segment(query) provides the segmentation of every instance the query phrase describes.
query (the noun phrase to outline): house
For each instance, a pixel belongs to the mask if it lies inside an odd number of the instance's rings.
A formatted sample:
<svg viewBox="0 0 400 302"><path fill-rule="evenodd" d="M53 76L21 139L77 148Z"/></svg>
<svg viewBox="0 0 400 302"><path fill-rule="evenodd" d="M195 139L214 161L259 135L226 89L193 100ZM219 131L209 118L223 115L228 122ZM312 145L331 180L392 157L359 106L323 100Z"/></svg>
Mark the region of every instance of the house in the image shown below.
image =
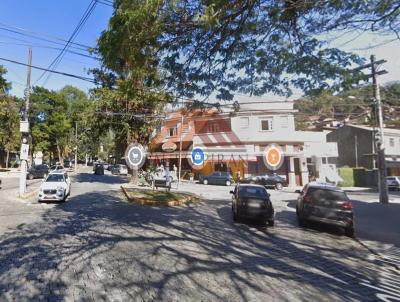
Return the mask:
<svg viewBox="0 0 400 302"><path fill-rule="evenodd" d="M327 141L332 142L336 142L338 147L338 166L361 167L368 169L372 169L377 168L376 146L375 139L378 129L366 126L352 125L345 125L327 134ZM388 175L400 175L400 129L394 129L384 128L384 143L387 171Z"/></svg>
<svg viewBox="0 0 400 302"><path fill-rule="evenodd" d="M179 166L179 157L182 157L182 170L191 170L190 160L191 150L195 147L201 147L207 154L207 159L201 167L198 172L202 174L209 174L215 171L229 171L235 176L245 177L252 175L271 172L265 163L265 149L275 143L282 150L283 158L282 165L275 172L287 178L290 186L302 185L307 184L311 175L324 180L339 181L335 165L337 154L336 143L327 143L325 132L295 131L294 115L293 102L248 102L240 106L240 111L234 112L226 109L221 111L214 109L187 111L182 109L172 113L165 119L163 126L151 143L149 158L153 162L168 161L170 166L174 164Z"/></svg>

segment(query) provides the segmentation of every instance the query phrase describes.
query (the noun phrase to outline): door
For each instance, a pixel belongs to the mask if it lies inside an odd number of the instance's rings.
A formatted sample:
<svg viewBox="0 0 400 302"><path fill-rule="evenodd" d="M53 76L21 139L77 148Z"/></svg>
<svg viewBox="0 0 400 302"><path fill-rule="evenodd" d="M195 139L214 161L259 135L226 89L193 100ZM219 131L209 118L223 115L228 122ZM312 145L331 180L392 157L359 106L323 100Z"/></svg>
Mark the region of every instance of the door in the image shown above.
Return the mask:
<svg viewBox="0 0 400 302"><path fill-rule="evenodd" d="M294 158L294 168L296 183L296 185L300 186L304 185L302 183L301 177L300 160L299 158Z"/></svg>

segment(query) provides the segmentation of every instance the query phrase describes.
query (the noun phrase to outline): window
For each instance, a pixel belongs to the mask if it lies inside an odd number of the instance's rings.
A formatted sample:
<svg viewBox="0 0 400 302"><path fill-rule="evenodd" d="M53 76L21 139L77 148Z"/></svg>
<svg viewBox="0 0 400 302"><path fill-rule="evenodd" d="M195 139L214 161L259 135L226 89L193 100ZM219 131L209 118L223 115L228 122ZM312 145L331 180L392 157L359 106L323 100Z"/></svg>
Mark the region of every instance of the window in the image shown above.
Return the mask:
<svg viewBox="0 0 400 302"><path fill-rule="evenodd" d="M240 120L240 127L243 128L248 128L249 126L249 118L247 117L241 117Z"/></svg>
<svg viewBox="0 0 400 302"><path fill-rule="evenodd" d="M272 130L272 118L268 119L265 119L261 120L261 130L264 131L268 131Z"/></svg>
<svg viewBox="0 0 400 302"><path fill-rule="evenodd" d="M177 128L175 127L171 127L173 128L169 128L169 136L172 136L170 137L175 136L177 135Z"/></svg>
<svg viewBox="0 0 400 302"><path fill-rule="evenodd" d="M389 141L389 143L390 147L394 147L395 145L395 143L394 138L390 138Z"/></svg>

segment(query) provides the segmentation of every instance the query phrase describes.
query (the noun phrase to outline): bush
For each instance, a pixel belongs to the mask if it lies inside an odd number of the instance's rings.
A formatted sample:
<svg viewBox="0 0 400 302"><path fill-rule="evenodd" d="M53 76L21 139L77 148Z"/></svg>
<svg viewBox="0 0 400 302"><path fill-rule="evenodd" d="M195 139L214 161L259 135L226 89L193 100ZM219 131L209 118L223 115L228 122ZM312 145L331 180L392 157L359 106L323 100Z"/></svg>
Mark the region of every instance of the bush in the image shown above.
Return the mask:
<svg viewBox="0 0 400 302"><path fill-rule="evenodd" d="M339 183L339 186L346 187L353 187L355 184L354 180L354 176L353 169L348 167L343 167L338 169L339 174L343 180L343 181Z"/></svg>

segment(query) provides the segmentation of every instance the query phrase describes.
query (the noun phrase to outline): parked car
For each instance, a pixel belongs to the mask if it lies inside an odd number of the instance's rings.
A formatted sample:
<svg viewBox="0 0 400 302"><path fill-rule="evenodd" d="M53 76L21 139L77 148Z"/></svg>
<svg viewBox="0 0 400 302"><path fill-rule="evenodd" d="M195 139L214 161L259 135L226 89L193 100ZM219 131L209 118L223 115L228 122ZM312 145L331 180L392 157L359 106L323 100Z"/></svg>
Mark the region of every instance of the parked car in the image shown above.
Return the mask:
<svg viewBox="0 0 400 302"><path fill-rule="evenodd" d="M94 165L94 174L99 175L104 175L104 168L103 164L98 163Z"/></svg>
<svg viewBox="0 0 400 302"><path fill-rule="evenodd" d="M64 160L63 166L66 168L72 168L73 166L73 162L69 160Z"/></svg>
<svg viewBox="0 0 400 302"><path fill-rule="evenodd" d="M27 170L27 179L29 179L31 180L35 178L44 178L48 175L49 171L49 167L45 164L40 164L42 165L37 165L33 166Z"/></svg>
<svg viewBox="0 0 400 302"><path fill-rule="evenodd" d="M64 171L64 167L61 165L55 165L50 167L50 172L59 171Z"/></svg>
<svg viewBox="0 0 400 302"><path fill-rule="evenodd" d="M70 194L71 190L71 183L67 173L63 171L54 171L49 174L42 184L39 189L39 197L38 201L40 202L49 200L55 201L59 201L64 202Z"/></svg>
<svg viewBox="0 0 400 302"><path fill-rule="evenodd" d="M109 170L110 164L106 162L102 162L102 164L105 170Z"/></svg>
<svg viewBox="0 0 400 302"><path fill-rule="evenodd" d="M241 179L240 182L243 183L250 183L262 185L266 187L271 187L280 190L285 186L287 186L287 181L282 177L276 174L264 174L260 175L247 178Z"/></svg>
<svg viewBox="0 0 400 302"><path fill-rule="evenodd" d="M267 224L270 226L274 226L274 209L271 201L270 196L264 186L251 184L238 184L233 191L229 191L232 195L232 209L233 217L234 221L238 221L241 218L248 218L255 219L262 222L263 224Z"/></svg>
<svg viewBox="0 0 400 302"><path fill-rule="evenodd" d="M111 169L111 173L114 175L126 175L128 174L128 170L126 165L121 164L118 164L114 165Z"/></svg>
<svg viewBox="0 0 400 302"><path fill-rule="evenodd" d="M298 222L300 226L306 226L308 221L313 221L338 226L344 228L346 235L350 236L354 236L353 211L353 206L345 192L341 189L333 185L325 183L312 182L304 186L303 191L295 191L300 194L297 200L296 211Z"/></svg>
<svg viewBox="0 0 400 302"><path fill-rule="evenodd" d="M400 190L400 176L390 176L386 178L387 185L389 190L391 189L396 190Z"/></svg>
<svg viewBox="0 0 400 302"><path fill-rule="evenodd" d="M234 183L234 182L233 178L229 172L215 172L210 175L206 176L200 176L200 182L206 185L208 184L223 185L229 186Z"/></svg>

